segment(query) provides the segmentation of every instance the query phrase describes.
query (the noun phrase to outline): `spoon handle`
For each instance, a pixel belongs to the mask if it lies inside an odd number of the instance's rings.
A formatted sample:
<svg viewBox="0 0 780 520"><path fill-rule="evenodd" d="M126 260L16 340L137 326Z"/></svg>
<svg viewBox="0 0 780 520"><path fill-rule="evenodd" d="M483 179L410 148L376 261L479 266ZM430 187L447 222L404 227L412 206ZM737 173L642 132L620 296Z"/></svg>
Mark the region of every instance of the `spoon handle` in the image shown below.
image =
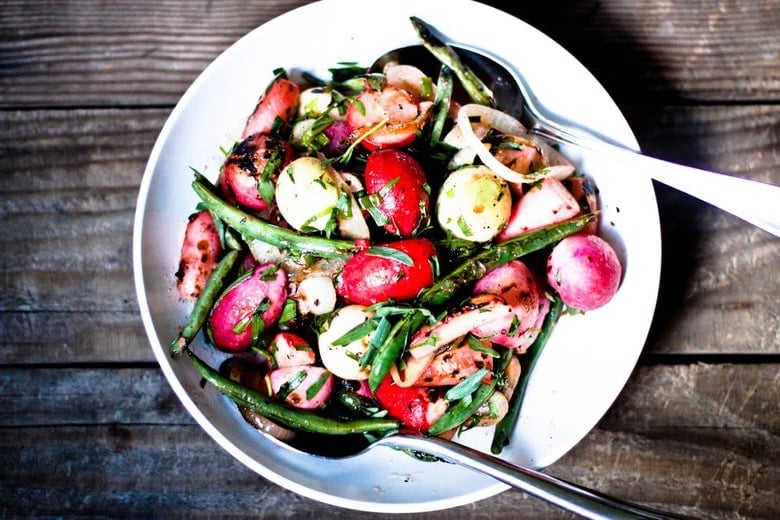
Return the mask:
<svg viewBox="0 0 780 520"><path fill-rule="evenodd" d="M642 173L657 181L693 196L740 218L776 236L780 235L780 187L759 181L745 179L682 165L651 157L629 149L586 136L572 133L563 128L548 123L532 128L533 132L555 142L587 149L619 162L627 174Z"/></svg>
<svg viewBox="0 0 780 520"><path fill-rule="evenodd" d="M398 448L420 451L475 470L551 503L564 509L590 519L649 519L664 520L672 517L617 500L546 474L531 469L515 466L499 458L442 438L399 434L384 439L388 444Z"/></svg>

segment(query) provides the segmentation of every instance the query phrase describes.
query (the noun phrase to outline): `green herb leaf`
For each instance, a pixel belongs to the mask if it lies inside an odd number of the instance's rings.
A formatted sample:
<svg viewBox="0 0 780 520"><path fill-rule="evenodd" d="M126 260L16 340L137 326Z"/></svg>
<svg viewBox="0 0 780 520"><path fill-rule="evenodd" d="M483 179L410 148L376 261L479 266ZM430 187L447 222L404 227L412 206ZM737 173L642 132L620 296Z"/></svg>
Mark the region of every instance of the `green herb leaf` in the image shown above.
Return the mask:
<svg viewBox="0 0 780 520"><path fill-rule="evenodd" d="M484 368L481 368L447 391L445 395L445 399L450 402L458 401L467 398L477 390L481 384L483 379L490 373L488 369Z"/></svg>
<svg viewBox="0 0 780 520"><path fill-rule="evenodd" d="M283 400L287 398L287 396L300 386L306 378L307 374L305 370L300 371L295 373L292 378L288 380L280 386L279 390L276 395L278 399Z"/></svg>
<svg viewBox="0 0 780 520"><path fill-rule="evenodd" d="M332 345L337 346L344 346L365 337L377 328L377 323L372 319L368 319L354 327L332 342Z"/></svg>
<svg viewBox="0 0 780 520"><path fill-rule="evenodd" d="M386 258L394 260L408 266L413 266L414 263L411 257L406 253L390 247L378 246L373 246L366 249L366 254L373 256Z"/></svg>
<svg viewBox="0 0 780 520"><path fill-rule="evenodd" d="M473 335L469 334L466 339L470 348L475 351L485 353L492 357L496 358L500 357L499 353L495 350L488 347L481 341Z"/></svg>
<svg viewBox="0 0 780 520"><path fill-rule="evenodd" d="M329 372L325 371L318 379L315 383L308 387L306 391L306 396L307 400L313 399L319 392L327 382L331 375Z"/></svg>

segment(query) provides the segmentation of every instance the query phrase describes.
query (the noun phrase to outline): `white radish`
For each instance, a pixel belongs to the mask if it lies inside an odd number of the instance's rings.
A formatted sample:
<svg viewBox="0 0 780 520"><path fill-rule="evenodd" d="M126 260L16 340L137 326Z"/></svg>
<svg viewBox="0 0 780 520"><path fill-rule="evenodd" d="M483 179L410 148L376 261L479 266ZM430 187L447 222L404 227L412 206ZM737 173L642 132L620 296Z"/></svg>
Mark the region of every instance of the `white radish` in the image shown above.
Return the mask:
<svg viewBox="0 0 780 520"><path fill-rule="evenodd" d="M275 194L278 207L283 218L294 228L299 231L324 230L332 220L337 205L342 194L334 177L331 169L327 168L318 158L304 156L299 158L292 162L282 171L277 180Z"/></svg>
<svg viewBox="0 0 780 520"><path fill-rule="evenodd" d="M298 312L302 314L322 315L334 310L337 299L337 295L335 287L332 280L329 276L319 275L313 275L305 278L298 283L296 292L292 295L297 303Z"/></svg>
<svg viewBox="0 0 780 520"><path fill-rule="evenodd" d="M363 380L368 378L370 366L360 367L360 358L368 351L374 333L370 332L364 336L344 345L334 344L344 335L359 325L372 318L373 313L367 311L365 306L354 304L339 308L327 324L323 328L318 337L318 348L323 365L336 376L348 380Z"/></svg>
<svg viewBox="0 0 780 520"><path fill-rule="evenodd" d="M316 118L326 113L329 109L333 99L332 92L322 87L313 87L301 91L299 98L298 109L298 115L303 118Z"/></svg>
<svg viewBox="0 0 780 520"><path fill-rule="evenodd" d="M512 206L512 199L508 184L489 169L483 166L469 166L454 171L445 179L437 199L437 218L442 229L456 237L473 242L486 242L496 236L506 225L510 215Z"/></svg>

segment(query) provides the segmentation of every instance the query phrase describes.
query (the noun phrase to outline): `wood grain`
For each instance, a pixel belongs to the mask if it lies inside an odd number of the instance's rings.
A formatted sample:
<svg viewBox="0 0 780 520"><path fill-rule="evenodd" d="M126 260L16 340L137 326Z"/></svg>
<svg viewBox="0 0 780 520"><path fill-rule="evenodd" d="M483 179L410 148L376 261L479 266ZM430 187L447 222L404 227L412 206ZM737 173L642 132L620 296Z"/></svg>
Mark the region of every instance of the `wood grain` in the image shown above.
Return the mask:
<svg viewBox="0 0 780 520"><path fill-rule="evenodd" d="M33 10L22 0L11 0L0 5L3 33L0 45L0 107L172 105L207 64L232 43L258 25L304 2L285 0L271 3L259 1L188 2L184 1L152 2L115 1L97 4L78 3L65 10L57 1L38 2ZM779 0L734 3L720 0L653 2L566 2L559 0L512 7L495 0L489 3L530 23L552 37L584 63L619 101L653 98L695 101L780 100L780 42L777 37Z"/></svg>

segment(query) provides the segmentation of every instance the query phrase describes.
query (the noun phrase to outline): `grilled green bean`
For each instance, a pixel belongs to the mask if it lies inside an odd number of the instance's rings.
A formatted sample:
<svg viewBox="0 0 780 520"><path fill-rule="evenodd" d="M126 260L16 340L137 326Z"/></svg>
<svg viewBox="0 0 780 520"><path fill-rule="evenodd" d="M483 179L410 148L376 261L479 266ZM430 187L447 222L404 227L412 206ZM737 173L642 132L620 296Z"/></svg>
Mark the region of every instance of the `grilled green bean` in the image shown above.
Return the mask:
<svg viewBox="0 0 780 520"><path fill-rule="evenodd" d="M473 416L476 412L491 396L495 392L496 386L496 378L492 377L489 383L482 383L470 398L465 398L458 401L445 412L429 429L428 434L432 436L437 436L447 431L460 426Z"/></svg>
<svg viewBox="0 0 780 520"><path fill-rule="evenodd" d="M324 416L315 412L300 409L289 406L273 398L254 391L219 374L219 372L210 367L196 356L190 353L193 364L202 377L238 404L281 424L287 427L309 432L333 435L344 435L373 432L386 433L397 429L401 426L397 420L389 418L370 418L351 420L345 420Z"/></svg>
<svg viewBox="0 0 780 520"><path fill-rule="evenodd" d="M180 354L190 343L203 326L207 316L223 288L227 276L231 271L239 256L239 251L232 249L225 254L209 277L203 289L195 302L186 324L175 340L171 344L171 354L175 356Z"/></svg>
<svg viewBox="0 0 780 520"><path fill-rule="evenodd" d="M436 33L435 29L419 18L412 16L410 19L424 46L443 64L449 67L458 78L469 96L475 103L483 105L494 106L495 102L492 91L469 67L462 63L452 48L443 41Z"/></svg>
<svg viewBox="0 0 780 520"><path fill-rule="evenodd" d="M373 392L376 390L391 368L398 358L400 353L406 345L412 332L416 330L422 325L426 318L424 313L417 311L411 311L400 319L389 333L388 339L383 346L377 353L372 361L371 368L369 374L369 386Z"/></svg>
<svg viewBox="0 0 780 520"><path fill-rule="evenodd" d="M518 385L510 399L509 408L504 418L496 425L491 446L491 452L498 455L508 443L512 432L515 428L530 376L562 312L563 304L560 298L555 295L537 338L527 352L523 361L523 368Z"/></svg>
<svg viewBox="0 0 780 520"><path fill-rule="evenodd" d="M418 301L419 305L426 307L443 305L461 288L476 281L489 271L507 263L512 260L542 249L557 242L563 238L582 229L595 220L596 214L588 213L505 241L492 246L468 258L457 267L430 287L421 292Z"/></svg>
<svg viewBox="0 0 780 520"><path fill-rule="evenodd" d="M269 223L229 204L218 196L209 186L197 177L192 184L194 190L208 210L238 232L246 239L250 240L255 239L279 248L324 258L336 258L347 257L355 253L357 249L352 241L332 239L316 236L303 235L298 233Z"/></svg>

